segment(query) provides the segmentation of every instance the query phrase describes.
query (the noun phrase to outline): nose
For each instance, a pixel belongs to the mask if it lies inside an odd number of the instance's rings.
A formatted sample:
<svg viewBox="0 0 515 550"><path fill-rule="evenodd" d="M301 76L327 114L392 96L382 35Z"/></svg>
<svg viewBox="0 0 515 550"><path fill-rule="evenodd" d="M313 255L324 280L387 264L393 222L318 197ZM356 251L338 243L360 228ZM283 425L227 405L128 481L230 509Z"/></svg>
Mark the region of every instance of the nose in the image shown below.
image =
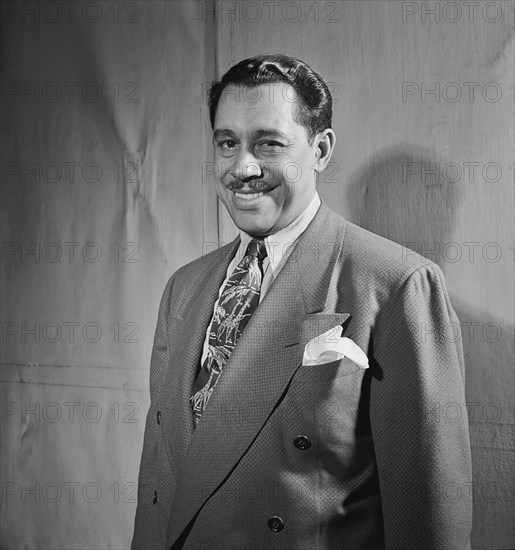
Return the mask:
<svg viewBox="0 0 515 550"><path fill-rule="evenodd" d="M236 179L242 181L248 181L262 177L263 173L260 165L257 161L253 154L248 151L242 151L234 159L234 163L230 171L231 176Z"/></svg>

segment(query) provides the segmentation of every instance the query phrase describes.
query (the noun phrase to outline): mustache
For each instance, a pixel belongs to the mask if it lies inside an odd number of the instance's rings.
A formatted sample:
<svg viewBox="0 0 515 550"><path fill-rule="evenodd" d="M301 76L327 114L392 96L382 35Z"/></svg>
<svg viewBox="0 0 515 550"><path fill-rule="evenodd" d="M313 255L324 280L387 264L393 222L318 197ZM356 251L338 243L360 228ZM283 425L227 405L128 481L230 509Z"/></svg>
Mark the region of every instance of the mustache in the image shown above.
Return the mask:
<svg viewBox="0 0 515 550"><path fill-rule="evenodd" d="M250 189L256 192L268 191L274 188L274 186L272 183L265 180L253 180L248 182L240 180L238 180L230 183L226 186L228 190L233 191L238 191L242 189L247 185L249 189Z"/></svg>

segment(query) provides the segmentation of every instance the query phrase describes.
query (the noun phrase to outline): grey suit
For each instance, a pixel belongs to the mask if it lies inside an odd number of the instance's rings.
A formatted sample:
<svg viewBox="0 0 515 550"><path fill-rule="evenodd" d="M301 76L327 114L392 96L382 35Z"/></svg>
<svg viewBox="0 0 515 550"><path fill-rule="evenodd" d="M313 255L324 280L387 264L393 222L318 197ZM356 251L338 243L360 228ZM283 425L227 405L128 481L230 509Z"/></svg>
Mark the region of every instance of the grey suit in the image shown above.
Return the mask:
<svg viewBox="0 0 515 550"><path fill-rule="evenodd" d="M210 316L229 261L237 249L240 239L179 269L168 282L161 303L151 364L151 406L148 414L140 473L133 549L272 549L369 550L373 548L459 550L467 548L471 525L471 502L465 497L471 474L461 341L457 338L458 322L450 303L439 267L415 254L406 255L401 247L345 221L323 203L252 318L228 362L198 427L194 429L189 400ZM318 366L301 366L304 347L308 341L352 316L347 334L368 354L371 366L367 371L344 359ZM453 415L443 414L452 403Z"/></svg>

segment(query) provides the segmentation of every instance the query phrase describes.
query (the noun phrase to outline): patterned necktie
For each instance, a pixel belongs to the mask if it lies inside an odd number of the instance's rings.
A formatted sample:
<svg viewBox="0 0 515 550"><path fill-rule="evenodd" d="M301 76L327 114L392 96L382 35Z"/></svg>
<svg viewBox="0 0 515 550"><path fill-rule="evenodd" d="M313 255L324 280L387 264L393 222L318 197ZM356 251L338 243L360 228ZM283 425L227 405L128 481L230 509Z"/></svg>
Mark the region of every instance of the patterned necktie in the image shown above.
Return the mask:
<svg viewBox="0 0 515 550"><path fill-rule="evenodd" d="M259 303L260 292L263 274L262 269L262 263L267 254L264 240L255 238L250 241L245 256L237 266L224 287L214 314L209 335L208 355L195 382L190 400L196 425L197 425L208 402L226 363L252 315Z"/></svg>

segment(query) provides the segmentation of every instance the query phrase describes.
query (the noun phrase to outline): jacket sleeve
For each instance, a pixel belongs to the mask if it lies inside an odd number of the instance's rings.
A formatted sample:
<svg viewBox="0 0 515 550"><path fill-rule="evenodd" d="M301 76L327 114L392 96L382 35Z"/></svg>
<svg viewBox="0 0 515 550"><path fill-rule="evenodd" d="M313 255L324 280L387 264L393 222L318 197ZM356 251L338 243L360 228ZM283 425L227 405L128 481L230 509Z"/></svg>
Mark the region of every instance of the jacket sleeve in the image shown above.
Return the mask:
<svg viewBox="0 0 515 550"><path fill-rule="evenodd" d="M370 414L379 478L384 520L386 549L464 550L469 547L472 516L470 448L464 390L464 371L461 333L458 319L451 306L441 270L437 265L429 262L410 274L378 317L373 334L373 367L375 374L371 389Z"/></svg>

